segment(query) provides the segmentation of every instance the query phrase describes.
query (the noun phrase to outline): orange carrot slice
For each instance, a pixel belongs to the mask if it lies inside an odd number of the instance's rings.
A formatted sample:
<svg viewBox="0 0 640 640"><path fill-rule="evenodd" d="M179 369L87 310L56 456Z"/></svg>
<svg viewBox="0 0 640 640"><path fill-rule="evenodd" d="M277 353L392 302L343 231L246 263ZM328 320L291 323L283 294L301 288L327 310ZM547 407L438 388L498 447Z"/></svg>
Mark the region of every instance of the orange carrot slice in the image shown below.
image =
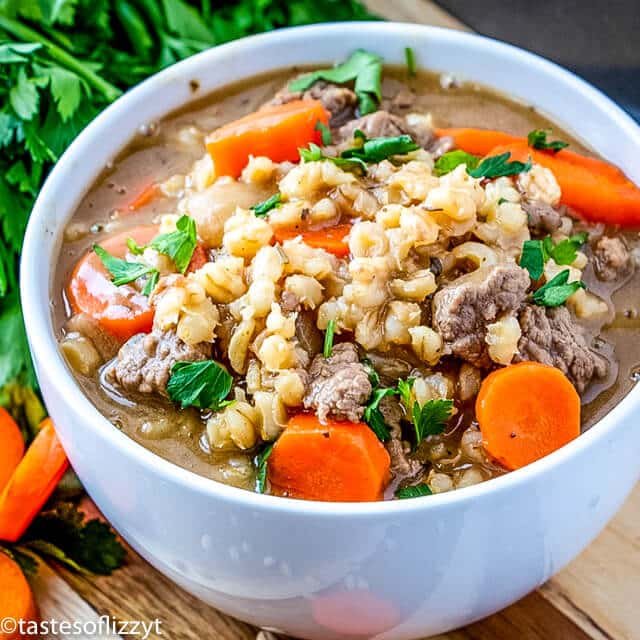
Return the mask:
<svg viewBox="0 0 640 640"><path fill-rule="evenodd" d="M4 553L0 552L0 618L3 622L0 632L0 640L22 640L27 637L21 634L18 624L22 620L24 624L37 619L37 610L32 591L21 569L14 560ZM16 628L12 630L13 620Z"/></svg>
<svg viewBox="0 0 640 640"><path fill-rule="evenodd" d="M16 468L24 455L24 440L19 427L12 417L5 409L0 407L0 492L4 488Z"/></svg>
<svg viewBox="0 0 640 640"><path fill-rule="evenodd" d="M526 138L511 135L500 131L471 128L451 128L447 129L436 129L436 133L439 137L448 136L452 137L457 147L469 153L484 156L490 154L495 147L505 145L518 144L528 145ZM565 148L556 152L535 150L539 153L543 153L573 165L587 169L593 172L607 176L614 181L634 185L629 179L619 168L604 161L582 155Z"/></svg>
<svg viewBox="0 0 640 640"><path fill-rule="evenodd" d="M153 320L153 311L146 296L127 288L116 287L111 281L111 277L98 257L93 251L89 251L77 264L73 272L67 288L67 295L73 311L77 313L84 312L99 322L103 329L124 341L137 333L147 333L151 331ZM136 227L118 234L100 243L107 252L119 258L124 258L127 252L127 239L131 236L139 245L145 245L157 235L159 228L155 225Z"/></svg>
<svg viewBox="0 0 640 640"><path fill-rule="evenodd" d="M52 421L48 418L43 421L40 430L8 482L0 496L0 540L15 542L21 537L52 493L68 467L68 460L55 432Z"/></svg>
<svg viewBox="0 0 640 640"><path fill-rule="evenodd" d="M375 501L382 499L382 493L389 479L390 458L385 448L368 426L363 423L332 421L322 424L315 415L301 414L292 418L274 446L268 464L268 474L273 493L302 499L341 502Z"/></svg>
<svg viewBox="0 0 640 640"><path fill-rule="evenodd" d="M128 206L129 211L136 211L153 201L161 192L157 183L151 183L142 190Z"/></svg>
<svg viewBox="0 0 640 640"><path fill-rule="evenodd" d="M520 468L551 453L580 435L580 398L572 384L559 369L536 362L523 362L499 369L489 374L483 381L476 402L476 415L483 438L483 444L486 451L501 464L509 470Z"/></svg>
<svg viewBox="0 0 640 640"><path fill-rule="evenodd" d="M266 107L230 123L212 132L206 139L207 149L214 163L216 174L238 177L247 163L250 156L266 156L276 162L299 160L299 148L307 146L310 142L321 143L321 133L316 126L319 121L328 126L329 115L321 102L314 100L296 100L285 104Z"/></svg>
<svg viewBox="0 0 640 640"><path fill-rule="evenodd" d="M562 192L561 201L575 210L580 216L589 221L628 226L640 226L640 189L625 178L624 182L620 179L613 178L605 173L593 171L590 166L568 162L561 155L533 149L522 143L497 146L488 152L487 156L493 156L508 152L512 154L510 160L526 161L529 156L537 163L551 170L559 184Z"/></svg>
<svg viewBox="0 0 640 640"><path fill-rule="evenodd" d="M349 255L348 236L352 228L352 224L341 224L333 227L330 227L319 230L307 231L302 232L294 229L280 228L274 230L274 237L275 241L281 243L287 240L301 236L304 242L311 247L316 248L320 248L339 257L344 257Z"/></svg>

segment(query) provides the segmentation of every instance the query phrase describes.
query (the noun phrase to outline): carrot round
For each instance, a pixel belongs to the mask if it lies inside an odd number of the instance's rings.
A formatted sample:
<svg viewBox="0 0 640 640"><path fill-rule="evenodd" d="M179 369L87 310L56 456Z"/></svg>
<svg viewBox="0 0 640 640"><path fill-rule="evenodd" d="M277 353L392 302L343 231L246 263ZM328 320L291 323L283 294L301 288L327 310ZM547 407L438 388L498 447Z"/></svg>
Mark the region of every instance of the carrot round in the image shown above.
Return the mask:
<svg viewBox="0 0 640 640"><path fill-rule="evenodd" d="M187 268L187 273L195 272L203 266L209 261L206 249L202 243L198 242L195 248L193 253L189 264Z"/></svg>
<svg viewBox="0 0 640 640"><path fill-rule="evenodd" d="M344 257L349 255L348 236L352 228L352 224L342 224L320 230L306 231L302 232L294 229L280 228L274 230L274 237L275 241L281 243L287 240L301 236L304 242L311 247L316 248L320 248L339 257Z"/></svg>
<svg viewBox="0 0 640 640"><path fill-rule="evenodd" d="M111 281L111 277L94 251L89 251L76 265L67 288L67 295L74 313L84 312L96 320L109 333L123 341L138 333L146 333L150 331L153 323L153 311L149 304L147 297L128 287L124 288L116 287ZM100 243L105 250L116 257L124 258L127 252L127 240L130 236L140 245L146 244L158 234L158 227L154 225L136 227L118 234Z"/></svg>
<svg viewBox="0 0 640 640"><path fill-rule="evenodd" d="M263 108L240 119L227 124L208 135L206 139L207 149L214 163L216 175L238 177L247 163L250 156L266 156L276 162L299 160L299 147L306 147L310 142L321 143L321 133L316 126L319 121L328 126L329 115L321 102L314 100L296 100L285 104Z"/></svg>
<svg viewBox="0 0 640 640"><path fill-rule="evenodd" d="M549 454L580 435L580 398L574 387L559 369L536 362L523 362L499 369L488 375L483 381L476 402L476 415L483 438L483 446L488 453L507 469L518 469Z"/></svg>
<svg viewBox="0 0 640 640"><path fill-rule="evenodd" d="M24 455L24 440L20 430L17 424L12 417L5 409L0 407L0 492L4 488L16 468Z"/></svg>
<svg viewBox="0 0 640 640"><path fill-rule="evenodd" d="M561 153L555 154L530 148L524 143L497 146L488 152L487 156L493 156L508 152L512 154L510 160L526 161L530 156L534 162L551 170L559 184L562 192L561 201L573 209L586 220L626 226L640 226L640 189L627 179L622 180L602 172L594 171L589 165L573 163L565 160Z"/></svg>
<svg viewBox="0 0 640 640"><path fill-rule="evenodd" d="M21 537L52 493L68 467L68 460L55 432L51 419L47 418L43 422L40 430L12 475L0 496L0 540L15 542Z"/></svg>
<svg viewBox="0 0 640 640"><path fill-rule="evenodd" d="M4 553L0 552L0 618L3 622L2 627L5 629L0 629L0 640L21 640L25 637L20 633L19 622L24 620L23 624L37 619L37 610L32 591L21 569L14 560ZM15 621L16 630L10 630L13 625L11 621Z"/></svg>
<svg viewBox="0 0 640 640"><path fill-rule="evenodd" d="M389 478L390 459L386 449L366 424L337 421L330 421L323 425L315 415L301 414L292 418L274 446L268 462L268 476L273 493L302 499L341 502L359 502L380 500Z"/></svg>

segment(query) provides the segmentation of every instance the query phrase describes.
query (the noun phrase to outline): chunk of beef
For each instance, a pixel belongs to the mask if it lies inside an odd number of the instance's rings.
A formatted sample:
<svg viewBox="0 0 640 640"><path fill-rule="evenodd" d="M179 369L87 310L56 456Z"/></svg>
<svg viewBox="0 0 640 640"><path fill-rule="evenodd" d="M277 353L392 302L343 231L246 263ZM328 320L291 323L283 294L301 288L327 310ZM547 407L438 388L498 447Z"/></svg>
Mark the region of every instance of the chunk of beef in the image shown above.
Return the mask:
<svg viewBox="0 0 640 640"><path fill-rule="evenodd" d="M561 225L562 212L545 202L538 200L523 200L522 207L528 217L528 225L532 232L539 234L551 234L557 230Z"/></svg>
<svg viewBox="0 0 640 640"><path fill-rule="evenodd" d="M601 378L607 374L608 364L605 358L589 348L582 329L575 321L566 307L549 308L526 304L518 316L522 334L518 346L519 353L513 361L535 361L554 366L562 371L571 381L579 392L583 392L593 378Z"/></svg>
<svg viewBox="0 0 640 640"><path fill-rule="evenodd" d="M175 363L180 361L195 362L211 358L211 346L208 342L192 346L185 343L172 331L162 333L155 332L148 334L138 334L129 339L120 349L116 359L107 372L107 380L129 392L166 394L166 386L170 376L171 369Z"/></svg>
<svg viewBox="0 0 640 640"><path fill-rule="evenodd" d="M434 159L437 159L446 153L454 148L455 144L454 138L450 136L441 136L443 137L436 138L426 147L429 152L433 155Z"/></svg>
<svg viewBox="0 0 640 640"><path fill-rule="evenodd" d="M452 354L479 367L487 367L490 363L485 340L487 325L496 321L500 315L516 313L524 302L530 282L528 272L515 264L506 263L476 270L453 281L435 294L433 302L433 327L443 338L445 354Z"/></svg>
<svg viewBox="0 0 640 640"><path fill-rule="evenodd" d="M423 469L423 465L417 460L412 459L408 457L408 451L402 440L401 420L403 415L402 409L397 399L387 396L380 401L379 408L385 422L389 429L391 438L384 444L389 454L391 463L390 468L395 483L399 483L403 481L416 477Z"/></svg>
<svg viewBox="0 0 640 640"><path fill-rule="evenodd" d="M306 310L302 310L297 313L295 324L296 337L300 346L312 357L319 353L323 348L323 337L315 322L315 315L312 311Z"/></svg>
<svg viewBox="0 0 640 640"><path fill-rule="evenodd" d="M309 89L303 92L291 92L286 87L277 93L269 103L271 105L278 105L301 99L312 100L320 100L331 115L330 123L332 128L339 127L355 117L357 102L357 96L351 89L322 81L318 81Z"/></svg>
<svg viewBox="0 0 640 640"><path fill-rule="evenodd" d="M90 341L99 353L103 361L107 361L115 356L120 346L120 341L112 335L104 330L96 320L87 314L83 313L73 314L64 327L68 333L75 332L79 333Z"/></svg>
<svg viewBox="0 0 640 640"><path fill-rule="evenodd" d="M383 137L393 137L408 133L408 130L404 118L390 113L383 110L375 112L350 121L339 128L334 137L337 142L352 141L355 130L361 130L368 138Z"/></svg>
<svg viewBox="0 0 640 640"><path fill-rule="evenodd" d="M597 242L594 248L594 269L598 278L604 281L612 281L627 276L630 272L632 265L631 256L624 242L621 238L615 237L602 236Z"/></svg>
<svg viewBox="0 0 640 640"><path fill-rule="evenodd" d="M359 362L358 354L355 345L351 343L343 343L334 345L332 355L326 360L321 353L313 359L309 371L309 382L304 401L305 408L311 408L315 410L320 420L324 422L329 415L337 419L347 420L355 422L361 421L364 411L364 406L370 396L372 389L367 372L363 364Z"/></svg>

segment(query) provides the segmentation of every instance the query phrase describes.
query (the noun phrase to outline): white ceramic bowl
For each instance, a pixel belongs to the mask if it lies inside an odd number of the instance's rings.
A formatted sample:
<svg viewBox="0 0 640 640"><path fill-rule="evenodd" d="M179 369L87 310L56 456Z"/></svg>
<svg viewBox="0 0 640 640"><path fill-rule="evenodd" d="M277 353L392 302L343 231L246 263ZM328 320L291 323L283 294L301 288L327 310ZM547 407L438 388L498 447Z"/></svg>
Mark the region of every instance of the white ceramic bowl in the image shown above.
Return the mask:
<svg viewBox="0 0 640 640"><path fill-rule="evenodd" d="M422 637L472 622L512 603L548 579L591 541L620 506L640 474L640 431L636 423L640 390L633 391L609 415L571 444L526 468L477 486L427 498L386 503L336 504L297 501L249 493L199 477L153 455L113 427L80 391L57 348L50 313L51 284L65 224L96 176L143 124L159 118L193 98L189 81L198 80L202 95L225 84L265 71L302 63L322 63L343 59L357 46L372 49L391 63L403 63L405 46L413 47L420 66L462 74L531 103L582 138L640 182L640 129L627 115L603 95L567 71L522 50L475 35L420 26L385 23L348 23L291 29L241 40L204 52L149 79L106 110L77 139L52 172L37 201L25 239L22 266L22 298L29 338L43 394L70 460L92 498L126 540L150 562L184 588L223 611L244 620L306 638L376 637L395 640ZM335 610L335 601L344 604L344 612Z"/></svg>

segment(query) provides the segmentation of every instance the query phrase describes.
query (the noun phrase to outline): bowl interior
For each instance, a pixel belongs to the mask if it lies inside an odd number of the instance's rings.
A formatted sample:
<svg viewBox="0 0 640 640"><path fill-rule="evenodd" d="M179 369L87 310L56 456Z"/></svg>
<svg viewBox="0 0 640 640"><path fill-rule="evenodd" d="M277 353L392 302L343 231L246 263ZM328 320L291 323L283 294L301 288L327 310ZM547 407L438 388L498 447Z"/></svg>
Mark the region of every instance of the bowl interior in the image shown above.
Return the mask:
<svg viewBox="0 0 640 640"><path fill-rule="evenodd" d="M413 47L418 65L429 69L451 72L461 77L488 85L535 107L594 148L597 152L622 167L632 179L640 183L640 128L608 98L564 69L520 49L475 35L424 26L390 23L342 23L289 29L240 40L199 54L150 78L108 108L77 138L55 167L36 202L24 243L21 279L23 309L28 322L27 331L38 374L49 379L60 396L74 399L68 410L79 414L89 428L100 432L102 438L117 439L122 452L142 464L157 467L167 476L196 490L265 507L324 511L353 515L373 510L417 508L416 502L428 508L443 501L457 501L526 480L527 474L542 473L548 465L559 464L577 448L588 446L615 426L616 416L630 411L640 399L640 391L634 390L594 428L563 449L526 468L480 485L421 501L400 501L390 504L344 505L313 503L256 495L207 480L156 457L115 429L96 410L76 384L58 350L49 309L53 274L65 224L93 181L143 124L159 119L190 101L237 80L280 68L342 60L358 46L381 54L389 64L403 64L405 47ZM194 94L194 80L200 87Z"/></svg>

